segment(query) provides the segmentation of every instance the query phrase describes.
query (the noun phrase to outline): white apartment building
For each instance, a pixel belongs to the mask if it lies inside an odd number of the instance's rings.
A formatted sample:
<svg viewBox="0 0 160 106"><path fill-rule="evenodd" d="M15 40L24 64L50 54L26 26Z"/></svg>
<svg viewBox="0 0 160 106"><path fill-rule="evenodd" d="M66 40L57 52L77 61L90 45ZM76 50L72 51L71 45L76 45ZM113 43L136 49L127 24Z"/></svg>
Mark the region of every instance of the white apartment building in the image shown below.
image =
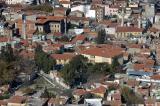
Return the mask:
<svg viewBox="0 0 160 106"><path fill-rule="evenodd" d="M25 3L30 4L35 0L6 0L5 3L8 4L18 4Z"/></svg>

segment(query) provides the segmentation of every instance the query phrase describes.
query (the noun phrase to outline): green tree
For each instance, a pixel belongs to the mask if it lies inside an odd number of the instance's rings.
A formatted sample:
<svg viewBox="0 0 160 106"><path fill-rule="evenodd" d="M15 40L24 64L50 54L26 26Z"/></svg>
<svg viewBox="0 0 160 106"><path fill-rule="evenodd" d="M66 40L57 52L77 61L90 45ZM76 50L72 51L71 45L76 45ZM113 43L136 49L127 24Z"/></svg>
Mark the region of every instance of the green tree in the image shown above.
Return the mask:
<svg viewBox="0 0 160 106"><path fill-rule="evenodd" d="M15 60L15 56L14 55L13 50L10 44L5 45L7 46L2 47L0 58L4 61L9 63L14 61Z"/></svg>
<svg viewBox="0 0 160 106"><path fill-rule="evenodd" d="M55 98L56 96L54 93L50 92L49 91L46 87L44 91L41 95L41 98Z"/></svg>
<svg viewBox="0 0 160 106"><path fill-rule="evenodd" d="M0 84L6 84L13 80L14 79L16 75L16 71L13 70L13 65L4 61L0 60Z"/></svg>
<svg viewBox="0 0 160 106"><path fill-rule="evenodd" d="M111 70L111 66L107 63L96 63L94 64L93 64L88 67L88 71L91 73L96 73L99 74L97 73L104 74L110 74Z"/></svg>
<svg viewBox="0 0 160 106"><path fill-rule="evenodd" d="M139 104L143 104L144 101L142 97L134 92L133 90L128 87L123 87L122 86L121 91L123 102L127 103L127 105Z"/></svg>
<svg viewBox="0 0 160 106"><path fill-rule="evenodd" d="M52 68L53 70L53 67L56 63L55 59L51 58L50 57L48 54L43 51L41 45L40 46L39 44L35 50L35 62L39 69L41 69L46 73L48 73Z"/></svg>
<svg viewBox="0 0 160 106"><path fill-rule="evenodd" d="M49 4L46 3L44 4L33 6L29 6L24 9L25 10L39 11L47 12L51 13L49 12L53 12L53 7Z"/></svg>
<svg viewBox="0 0 160 106"><path fill-rule="evenodd" d="M78 55L74 57L69 63L65 65L63 69L61 70L61 74L67 84L72 85L70 86L79 85L81 83L82 83L86 82L87 78L87 67L86 62L87 64L87 59L81 55Z"/></svg>
<svg viewBox="0 0 160 106"><path fill-rule="evenodd" d="M104 44L106 39L106 34L105 30L100 30L98 33L98 35L96 39L97 44Z"/></svg>
<svg viewBox="0 0 160 106"><path fill-rule="evenodd" d="M112 72L118 71L117 70L120 65L119 60L118 62L118 58L114 58L111 65Z"/></svg>

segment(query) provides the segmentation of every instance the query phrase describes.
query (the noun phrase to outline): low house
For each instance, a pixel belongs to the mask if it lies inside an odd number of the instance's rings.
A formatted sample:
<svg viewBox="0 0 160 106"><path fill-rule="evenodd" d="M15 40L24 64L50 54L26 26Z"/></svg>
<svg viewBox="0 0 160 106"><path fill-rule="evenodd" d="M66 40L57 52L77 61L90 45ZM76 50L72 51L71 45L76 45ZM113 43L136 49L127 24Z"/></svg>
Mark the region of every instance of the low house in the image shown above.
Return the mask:
<svg viewBox="0 0 160 106"><path fill-rule="evenodd" d="M145 105L146 106L155 106L156 105L156 101L154 99L148 98L148 99L144 101Z"/></svg>
<svg viewBox="0 0 160 106"><path fill-rule="evenodd" d="M147 31L148 33L149 34L155 37L160 37L160 30L156 28L152 27Z"/></svg>
<svg viewBox="0 0 160 106"><path fill-rule="evenodd" d="M66 27L65 23L66 25L65 21L65 17L61 16L40 16L42 17L37 17L36 23L35 24L37 28L37 31L40 33L53 33L57 32L64 33L66 28L65 25Z"/></svg>
<svg viewBox="0 0 160 106"><path fill-rule="evenodd" d="M2 47L2 46L6 46L7 44L11 44L11 45L14 49L15 45L15 44L19 43L19 42L8 37L2 37L4 36L0 37L0 51Z"/></svg>
<svg viewBox="0 0 160 106"><path fill-rule="evenodd" d="M87 49L81 51L80 54L84 56L85 57L87 57L90 62L97 63L101 63L105 62L109 64L112 64L113 60L116 59L118 60L121 65L123 62L123 52L122 54L123 49L110 46L106 47L108 46L104 47L91 47Z"/></svg>
<svg viewBox="0 0 160 106"><path fill-rule="evenodd" d="M0 101L0 106L7 106L7 101L1 100Z"/></svg>
<svg viewBox="0 0 160 106"><path fill-rule="evenodd" d="M132 37L130 36L136 37L142 35L143 31L143 29L142 28L134 27L117 27L116 32L116 33L115 37L118 38L123 38Z"/></svg>
<svg viewBox="0 0 160 106"><path fill-rule="evenodd" d="M67 18L68 23L79 26L89 26L89 18L84 17L80 17L70 16Z"/></svg>
<svg viewBox="0 0 160 106"><path fill-rule="evenodd" d="M27 98L22 96L12 96L8 101L8 105L6 106L26 106L27 105L27 101L26 103Z"/></svg>
<svg viewBox="0 0 160 106"><path fill-rule="evenodd" d="M53 11L54 15L55 16L67 16L69 12L68 8L62 7L56 7L56 9L55 7Z"/></svg>
<svg viewBox="0 0 160 106"><path fill-rule="evenodd" d="M80 44L84 43L84 42L86 38L84 35L77 35L71 42L74 44Z"/></svg>
<svg viewBox="0 0 160 106"><path fill-rule="evenodd" d="M122 104L121 99L121 95L120 91L112 91L107 95L107 99L106 104L113 106L121 106Z"/></svg>
<svg viewBox="0 0 160 106"><path fill-rule="evenodd" d="M64 48L64 45L59 43L54 43L56 44L49 44L43 47L43 51L47 53L59 53L63 52Z"/></svg>
<svg viewBox="0 0 160 106"><path fill-rule="evenodd" d="M143 45L139 44L132 44L128 45L127 49L128 47L127 52L131 54L140 53L141 49L142 49Z"/></svg>
<svg viewBox="0 0 160 106"><path fill-rule="evenodd" d="M74 11L73 11L68 15L72 16L79 17L84 17L84 13L82 11L76 10Z"/></svg>
<svg viewBox="0 0 160 106"><path fill-rule="evenodd" d="M103 86L101 86L99 87L94 89L90 91L91 93L97 96L104 98L105 97L107 88Z"/></svg>
<svg viewBox="0 0 160 106"><path fill-rule="evenodd" d="M57 64L59 64L63 65L68 63L75 55L76 54L70 53L65 53L63 54L51 54L51 57L55 59Z"/></svg>
<svg viewBox="0 0 160 106"><path fill-rule="evenodd" d="M87 106L91 104L94 106L102 106L102 99L98 98L94 98L96 99L85 99L84 102L84 106Z"/></svg>
<svg viewBox="0 0 160 106"><path fill-rule="evenodd" d="M83 89L77 89L73 91L72 95L74 96L75 100L80 100L84 95L89 94L89 92Z"/></svg>

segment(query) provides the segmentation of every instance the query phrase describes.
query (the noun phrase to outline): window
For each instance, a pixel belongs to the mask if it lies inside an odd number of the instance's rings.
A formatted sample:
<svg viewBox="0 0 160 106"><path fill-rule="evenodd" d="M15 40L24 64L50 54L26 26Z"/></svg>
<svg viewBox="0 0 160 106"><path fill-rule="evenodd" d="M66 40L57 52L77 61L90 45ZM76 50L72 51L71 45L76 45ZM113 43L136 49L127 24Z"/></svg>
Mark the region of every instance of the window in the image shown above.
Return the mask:
<svg viewBox="0 0 160 106"><path fill-rule="evenodd" d="M95 56L90 56L91 58L95 58Z"/></svg>

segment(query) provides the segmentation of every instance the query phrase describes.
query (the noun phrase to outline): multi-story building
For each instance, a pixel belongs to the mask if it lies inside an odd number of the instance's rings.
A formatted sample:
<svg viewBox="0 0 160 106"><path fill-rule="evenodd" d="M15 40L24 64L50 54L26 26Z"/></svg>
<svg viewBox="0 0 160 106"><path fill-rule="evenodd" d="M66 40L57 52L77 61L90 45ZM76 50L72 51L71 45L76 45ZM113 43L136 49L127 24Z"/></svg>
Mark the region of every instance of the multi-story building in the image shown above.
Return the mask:
<svg viewBox="0 0 160 106"><path fill-rule="evenodd" d="M65 28L66 24L65 26L65 17L55 16L48 16L46 17L39 17L37 18L36 25L38 32L43 33L53 33L57 32L64 33L65 31L66 26Z"/></svg>
<svg viewBox="0 0 160 106"><path fill-rule="evenodd" d="M98 22L103 20L104 18L104 7L100 5L93 4L91 7L91 10L95 10L95 13L96 19Z"/></svg>
<svg viewBox="0 0 160 106"><path fill-rule="evenodd" d="M11 4L17 4L26 3L30 4L35 0L5 0L5 3L10 5Z"/></svg>
<svg viewBox="0 0 160 106"><path fill-rule="evenodd" d="M117 27L116 32L115 38L116 37L117 38L125 38L133 36L137 36L142 35L143 31L143 29L142 28L134 27Z"/></svg>
<svg viewBox="0 0 160 106"><path fill-rule="evenodd" d="M22 19L18 19L15 21L15 27L16 27L16 29L18 29L18 31L19 33L18 34L20 34L20 35L24 33L24 30L25 30L25 33L27 33L28 31L36 30L36 27L35 27L35 22L32 21L30 20L27 20L25 21L25 24ZM25 29L24 29L25 28Z"/></svg>
<svg viewBox="0 0 160 106"><path fill-rule="evenodd" d="M117 15L118 13L119 6L117 5L105 5L105 15Z"/></svg>
<svg viewBox="0 0 160 106"><path fill-rule="evenodd" d="M120 64L124 63L123 62L122 56L123 58L122 51L124 51L120 48L118 48L111 46L108 45L107 47L107 45L103 47L91 47L87 49L81 51L80 54L87 58L88 58L89 61L93 63L102 63L106 62L104 63L112 64L113 60L116 59L117 59Z"/></svg>

